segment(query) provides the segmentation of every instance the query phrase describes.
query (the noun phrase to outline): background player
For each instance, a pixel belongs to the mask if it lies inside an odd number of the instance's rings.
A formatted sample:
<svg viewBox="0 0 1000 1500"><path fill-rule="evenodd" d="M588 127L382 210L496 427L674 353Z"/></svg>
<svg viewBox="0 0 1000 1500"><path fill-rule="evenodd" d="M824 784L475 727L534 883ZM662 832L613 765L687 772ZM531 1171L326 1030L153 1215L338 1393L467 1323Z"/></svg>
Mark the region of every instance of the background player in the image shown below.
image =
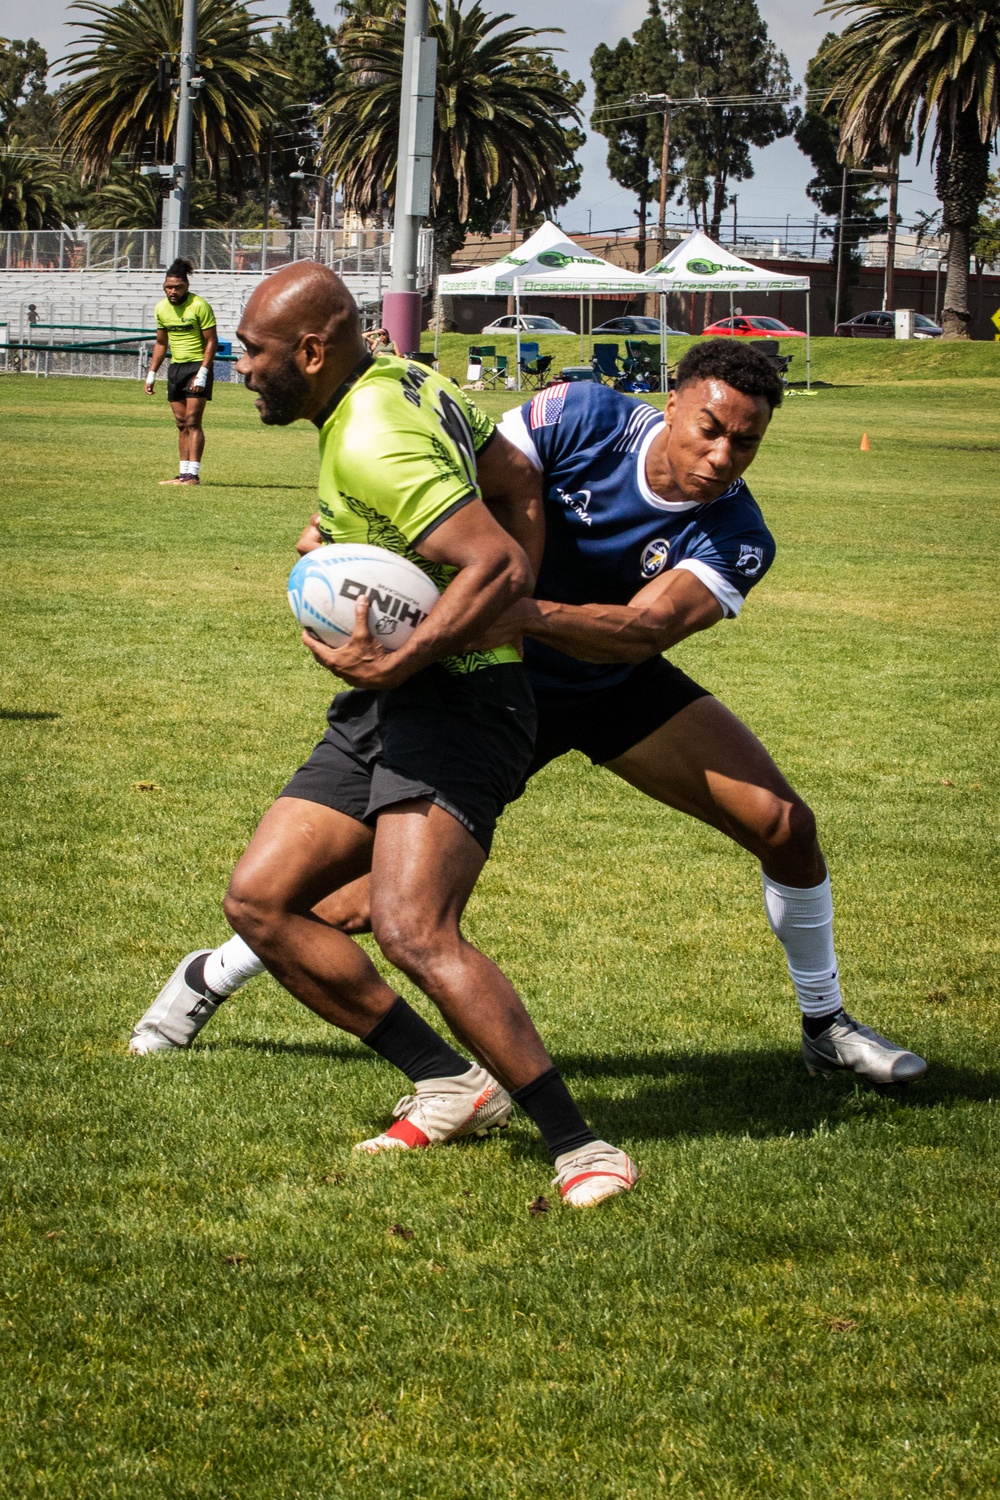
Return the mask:
<svg viewBox="0 0 1000 1500"><path fill-rule="evenodd" d="M179 471L176 477L159 482L166 485L198 485L205 439L202 422L205 403L212 399L213 361L219 346L215 315L207 301L190 291L189 282L192 267L186 260L176 259L168 270L164 282L165 298L156 305L155 314L158 331L145 384L146 393L153 395L157 373L169 350L170 360L167 383L167 395L178 431Z"/></svg>

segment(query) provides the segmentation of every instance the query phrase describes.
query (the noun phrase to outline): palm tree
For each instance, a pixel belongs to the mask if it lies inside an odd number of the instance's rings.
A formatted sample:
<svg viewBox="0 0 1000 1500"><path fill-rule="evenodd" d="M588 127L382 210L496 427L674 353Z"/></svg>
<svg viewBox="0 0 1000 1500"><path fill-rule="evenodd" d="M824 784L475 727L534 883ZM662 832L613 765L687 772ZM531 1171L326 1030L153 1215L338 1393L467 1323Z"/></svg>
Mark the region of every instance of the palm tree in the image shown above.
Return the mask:
<svg viewBox="0 0 1000 1500"><path fill-rule="evenodd" d="M460 0L445 0L443 10L431 0L429 30L438 43L431 216L438 269L446 269L470 228L489 228L504 212L515 184L521 206L554 210L575 188L562 171L572 160L579 137L571 127L579 118L576 106L581 90L556 68L549 52L528 43L544 31L526 27L497 31L511 14L489 15L477 0L465 11ZM321 166L336 173L347 205L365 217L378 210L380 191L393 199L403 52L403 15L400 5L380 7L382 14L352 10L338 36L338 55L343 68L320 124L325 133Z"/></svg>
<svg viewBox="0 0 1000 1500"><path fill-rule="evenodd" d="M988 194L990 151L1000 125L1000 9L994 0L826 0L826 9L837 15L860 11L825 55L844 92L840 109L842 149L861 159L879 146L896 157L915 140L921 150L934 120L933 148L936 152L936 188L943 208L942 223L949 232L948 270L942 323L945 338L968 338L968 283L971 237L980 206Z"/></svg>
<svg viewBox="0 0 1000 1500"><path fill-rule="evenodd" d="M0 228L7 230L35 230L60 227L58 174L54 173L51 165L29 146L24 145L16 136L12 136L0 151Z"/></svg>
<svg viewBox="0 0 1000 1500"><path fill-rule="evenodd" d="M88 176L105 177L114 162L124 157L135 167L143 160L161 162L172 153L178 101L171 76L177 74L181 40L182 0L124 0L114 7L82 0L71 7L95 19L73 23L85 30L78 50L64 59L60 71L74 79L60 91L62 141ZM231 181L239 186L247 159L259 155L266 130L276 116L269 92L275 81L287 77L267 51L257 24L238 0L200 0L196 46L198 72L206 81L193 106L196 144L211 177L225 164Z"/></svg>

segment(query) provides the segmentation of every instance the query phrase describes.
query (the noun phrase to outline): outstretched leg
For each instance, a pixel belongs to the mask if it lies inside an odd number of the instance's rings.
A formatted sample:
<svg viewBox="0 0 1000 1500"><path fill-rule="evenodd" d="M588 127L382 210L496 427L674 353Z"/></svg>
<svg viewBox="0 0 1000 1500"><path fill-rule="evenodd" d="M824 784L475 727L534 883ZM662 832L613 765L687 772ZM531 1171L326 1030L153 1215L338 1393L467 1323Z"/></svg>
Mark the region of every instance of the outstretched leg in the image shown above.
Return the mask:
<svg viewBox="0 0 1000 1500"><path fill-rule="evenodd" d="M833 907L829 878L817 838L815 818L752 732L716 698L698 698L627 752L606 764L609 769L648 795L718 829L753 854L761 863L767 921L783 946L803 1018L803 1052L810 1072L848 1068L878 1083L909 1081L926 1071L925 1062L851 1020L844 1012L833 941Z"/></svg>

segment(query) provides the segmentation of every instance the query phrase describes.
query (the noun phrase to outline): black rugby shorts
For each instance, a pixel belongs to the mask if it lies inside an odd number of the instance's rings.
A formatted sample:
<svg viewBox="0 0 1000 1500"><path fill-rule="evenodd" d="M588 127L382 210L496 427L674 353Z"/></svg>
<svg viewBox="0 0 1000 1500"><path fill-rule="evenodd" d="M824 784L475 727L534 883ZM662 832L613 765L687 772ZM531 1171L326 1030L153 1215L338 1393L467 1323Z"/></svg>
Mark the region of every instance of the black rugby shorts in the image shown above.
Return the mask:
<svg viewBox="0 0 1000 1500"><path fill-rule="evenodd" d="M176 401L185 400L189 397L196 397L207 400L212 400L213 378L213 370L209 366L207 382L203 390L188 390L190 380L195 376L201 367L201 361L176 362L171 361L167 374L167 401Z"/></svg>
<svg viewBox="0 0 1000 1500"><path fill-rule="evenodd" d="M382 694L353 690L338 694L329 709L326 735L278 796L299 798L328 806L373 827L380 811L404 801L424 798L443 808L467 829L488 854L498 820L506 805L518 795L527 776L534 743L537 716L524 667L513 662L454 676L438 664L425 669L398 688Z"/></svg>
<svg viewBox="0 0 1000 1500"><path fill-rule="evenodd" d="M634 667L625 681L612 687L567 693L534 689L538 721L535 750L527 776L532 775L550 761L574 749L586 753L594 764L603 764L625 753L694 701L711 694L663 657L656 657Z"/></svg>

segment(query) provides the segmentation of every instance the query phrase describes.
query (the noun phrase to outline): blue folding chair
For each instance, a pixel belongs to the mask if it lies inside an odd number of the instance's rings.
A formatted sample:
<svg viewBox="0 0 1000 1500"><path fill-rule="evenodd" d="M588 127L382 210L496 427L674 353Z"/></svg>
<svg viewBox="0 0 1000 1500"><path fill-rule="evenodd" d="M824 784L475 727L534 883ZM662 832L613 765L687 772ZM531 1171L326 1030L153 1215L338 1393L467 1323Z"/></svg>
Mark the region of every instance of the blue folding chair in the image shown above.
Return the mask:
<svg viewBox="0 0 1000 1500"><path fill-rule="evenodd" d="M618 361L618 344L594 344L593 359L593 366L599 378L617 389L624 375Z"/></svg>

